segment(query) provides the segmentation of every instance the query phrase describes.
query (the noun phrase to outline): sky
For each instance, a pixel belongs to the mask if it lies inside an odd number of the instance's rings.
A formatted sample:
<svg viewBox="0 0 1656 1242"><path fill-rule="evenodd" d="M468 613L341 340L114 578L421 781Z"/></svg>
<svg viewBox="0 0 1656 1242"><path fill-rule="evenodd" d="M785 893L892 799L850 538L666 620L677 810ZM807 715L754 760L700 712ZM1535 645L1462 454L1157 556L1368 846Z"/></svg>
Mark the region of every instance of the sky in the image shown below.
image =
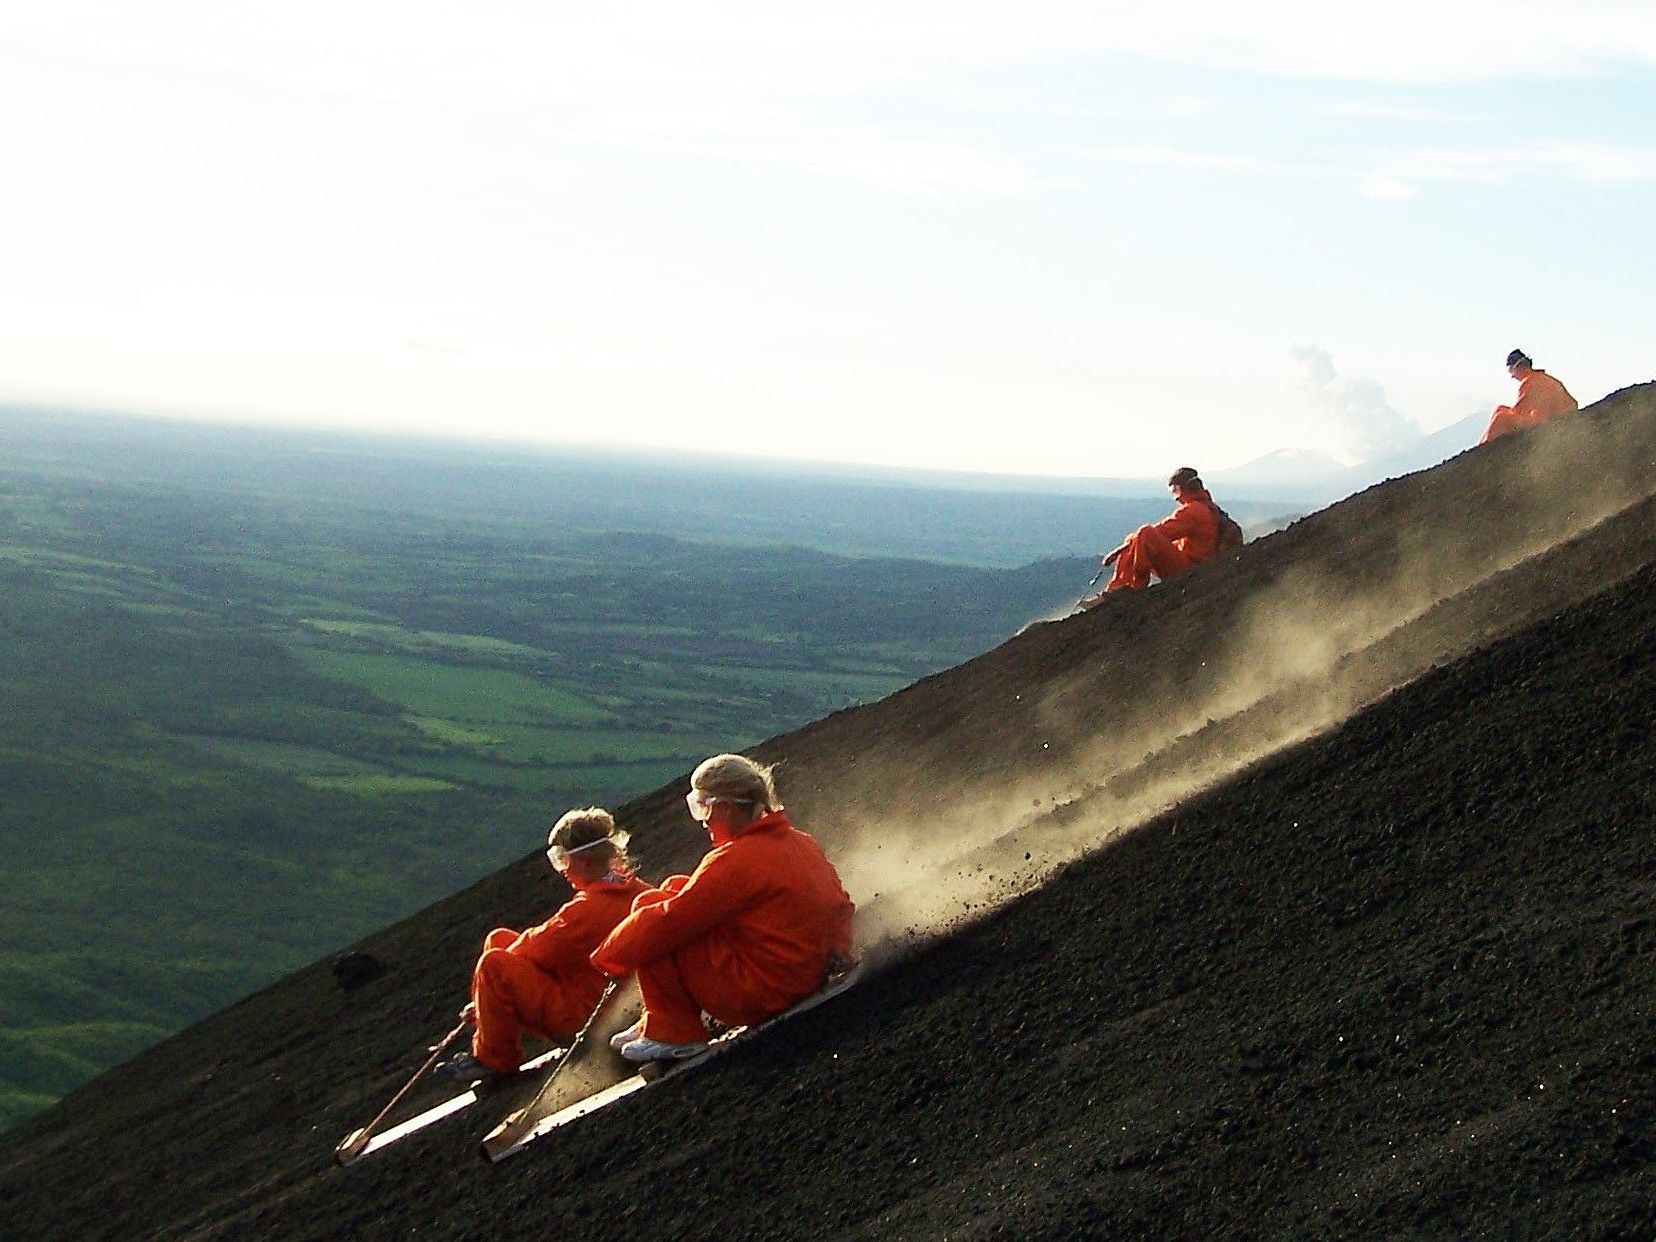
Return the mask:
<svg viewBox="0 0 1656 1242"><path fill-rule="evenodd" d="M1655 376L1651 306L1656 260L1656 7L1640 3L1393 0L1378 9L1295 1L1135 4L978 0L805 3L359 3L51 2L0 8L0 402L195 418L1055 476L1155 476L1183 463L1216 470L1286 447L1362 461L1512 397L1503 357L1521 346L1584 402Z"/></svg>

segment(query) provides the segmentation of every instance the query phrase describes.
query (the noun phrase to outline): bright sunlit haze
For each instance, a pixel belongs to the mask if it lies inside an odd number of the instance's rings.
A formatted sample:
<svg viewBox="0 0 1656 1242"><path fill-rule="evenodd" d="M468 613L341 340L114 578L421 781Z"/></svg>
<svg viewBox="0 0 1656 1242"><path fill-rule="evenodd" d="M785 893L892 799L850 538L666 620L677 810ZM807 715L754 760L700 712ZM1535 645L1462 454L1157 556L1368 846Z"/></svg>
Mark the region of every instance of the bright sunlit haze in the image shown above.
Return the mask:
<svg viewBox="0 0 1656 1242"><path fill-rule="evenodd" d="M1214 471L1287 447L1353 462L1378 457L1513 396L1502 358L1521 346L1585 403L1650 375L1648 292L1656 201L1656 12L1643 3L1393 3L1381 13L1305 4L960 3L627 5L295 3L259 10L205 3L15 5L0 25L0 142L9 190L0 209L0 401L198 418L1023 474L1154 476L1186 461Z"/></svg>

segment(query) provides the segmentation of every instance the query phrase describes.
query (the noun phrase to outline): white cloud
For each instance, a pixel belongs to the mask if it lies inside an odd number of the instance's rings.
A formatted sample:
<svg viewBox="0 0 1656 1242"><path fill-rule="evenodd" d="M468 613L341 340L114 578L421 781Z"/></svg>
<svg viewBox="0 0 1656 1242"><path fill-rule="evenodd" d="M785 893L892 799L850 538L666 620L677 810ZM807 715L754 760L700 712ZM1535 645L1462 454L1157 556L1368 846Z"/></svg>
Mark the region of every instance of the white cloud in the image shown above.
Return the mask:
<svg viewBox="0 0 1656 1242"><path fill-rule="evenodd" d="M963 114L1028 125L1056 110L1077 117L1123 115L1107 100L1045 83L1043 70L1092 63L1103 72L1112 59L1147 58L1187 66L1358 83L1448 84L1604 73L1622 65L1656 66L1656 22L1643 0L1393 0L1381 29L1372 14L1300 0L1257 0L1245 5L1179 0L1155 6L1086 0L901 0L865 7L834 0L714 0L694 6L657 0L618 6L499 1L477 7L426 0L292 0L279 6L228 6L213 0L60 0L7 14L0 54L36 45L96 58L260 79L315 92L512 109L535 118L543 132L628 146L811 169L824 175L910 191L1016 193L1036 177L996 136L959 124ZM1501 158L1427 152L1363 174L1361 193L1404 198L1421 180L1503 180L1513 167ZM1154 141L1093 150L1096 160L1227 170L1281 167L1236 153L1212 154ZM1575 159L1552 158L1560 174L1604 181L1646 175L1648 153L1577 150ZM1333 104L1331 114L1436 122L1444 118L1404 105ZM1212 114L1213 101L1188 97L1144 107L1165 117ZM1299 169L1304 175L1329 175L1327 165Z"/></svg>
<svg viewBox="0 0 1656 1242"><path fill-rule="evenodd" d="M1320 115L1338 118L1439 125L1472 125L1486 123L1492 119L1491 114L1468 111L1458 111L1411 104L1356 101L1335 101L1320 106L1314 110Z"/></svg>
<svg viewBox="0 0 1656 1242"><path fill-rule="evenodd" d="M1315 345L1293 347L1292 355L1302 367L1298 386L1310 399L1315 410L1331 432L1340 452L1356 462L1367 461L1407 445L1421 435L1419 427L1396 411L1387 400L1383 387L1372 379L1339 375L1328 352Z"/></svg>
<svg viewBox="0 0 1656 1242"><path fill-rule="evenodd" d="M119 0L58 0L9 12L3 37L105 56L156 59L264 73L316 87L368 92L613 99L618 90L660 96L686 91L838 92L939 85L937 72L1125 54L1248 72L1375 82L1444 83L1596 73L1615 66L1656 64L1656 24L1644 0L1393 0L1383 15L1303 0L1254 0L1247 4L1176 0L1158 5L1088 0L896 0L864 7L838 0L715 0L692 6L666 0L618 5L547 4L507 0L477 6L414 0L297 0L270 7L228 6L213 0L156 0L138 7Z"/></svg>
<svg viewBox="0 0 1656 1242"><path fill-rule="evenodd" d="M993 144L969 130L939 126L901 129L888 124L835 122L807 114L774 108L750 111L706 108L684 111L629 110L600 117L585 136L592 141L678 154L710 156L734 161L790 167L903 192L933 194L960 192L1011 194L1027 189L1033 178L1016 159L995 152Z"/></svg>
<svg viewBox="0 0 1656 1242"><path fill-rule="evenodd" d="M1423 182L1467 183L1491 186L1560 179L1597 184L1656 182L1656 148L1556 141L1544 141L1526 145L1489 148L1425 149L1387 158L1365 184L1393 188L1398 191L1378 197L1406 197Z"/></svg>
<svg viewBox="0 0 1656 1242"><path fill-rule="evenodd" d="M1416 185L1393 176L1383 175L1372 175L1360 179L1358 188L1360 194L1366 197L1384 201L1401 201L1418 197L1420 192Z"/></svg>
<svg viewBox="0 0 1656 1242"><path fill-rule="evenodd" d="M1195 150L1160 141L1147 141L1135 143L1077 149L1073 154L1086 158L1112 163L1132 165L1194 168L1218 171L1254 171L1263 170L1288 171L1280 163L1255 157Z"/></svg>

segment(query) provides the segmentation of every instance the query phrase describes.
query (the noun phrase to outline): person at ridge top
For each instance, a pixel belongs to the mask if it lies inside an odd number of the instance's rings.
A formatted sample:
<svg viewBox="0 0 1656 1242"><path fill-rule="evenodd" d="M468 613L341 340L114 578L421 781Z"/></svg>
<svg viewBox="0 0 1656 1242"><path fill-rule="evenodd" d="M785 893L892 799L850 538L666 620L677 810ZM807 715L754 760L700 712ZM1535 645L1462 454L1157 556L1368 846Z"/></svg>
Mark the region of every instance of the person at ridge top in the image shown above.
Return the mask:
<svg viewBox="0 0 1656 1242"><path fill-rule="evenodd" d="M589 960L594 949L629 913L636 898L651 888L634 875L626 850L628 837L605 808L589 807L569 811L556 822L548 837L547 861L576 891L546 922L522 932L501 928L488 932L472 977L472 999L461 1014L475 1026L470 1052L462 1052L437 1067L436 1072L461 1080L494 1084L517 1071L523 1062L522 1035L526 1032L566 1045L585 1024L609 981Z"/></svg>
<svg viewBox="0 0 1656 1242"><path fill-rule="evenodd" d="M1100 560L1105 567L1114 566L1114 575L1103 591L1083 606L1095 606L1105 593L1128 589L1145 589L1153 576L1165 581L1213 557L1218 553L1220 532L1219 511L1194 467L1181 467L1169 477L1168 486L1177 504L1176 511L1158 523L1142 526Z"/></svg>
<svg viewBox="0 0 1656 1242"><path fill-rule="evenodd" d="M822 988L831 973L851 965L853 902L817 841L791 825L776 794L772 769L740 755L722 754L706 760L695 769L686 802L692 816L706 827L713 845L690 876L676 875L636 899L631 914L614 929L592 955L595 966L614 977L636 972L645 1006L639 1022L610 1041L623 1057L632 1062L679 1059L704 1049L708 1038L703 1013L726 1026L762 1023Z"/></svg>
<svg viewBox="0 0 1656 1242"><path fill-rule="evenodd" d="M1543 423L1562 414L1579 409L1577 401L1557 379L1544 371L1533 367L1532 361L1521 349L1513 349L1506 358L1509 375L1519 382L1519 394L1513 406L1497 406L1479 444L1485 444L1506 434Z"/></svg>

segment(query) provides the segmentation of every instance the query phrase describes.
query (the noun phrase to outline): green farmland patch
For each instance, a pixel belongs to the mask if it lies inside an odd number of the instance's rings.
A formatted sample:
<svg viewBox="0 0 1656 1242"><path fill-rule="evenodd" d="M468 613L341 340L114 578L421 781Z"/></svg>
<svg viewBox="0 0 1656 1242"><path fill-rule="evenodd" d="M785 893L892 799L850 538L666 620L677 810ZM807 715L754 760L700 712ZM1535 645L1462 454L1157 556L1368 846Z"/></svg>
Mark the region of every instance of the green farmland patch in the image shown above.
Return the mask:
<svg viewBox="0 0 1656 1242"><path fill-rule="evenodd" d="M344 637L414 652L454 652L487 656L491 655L539 657L543 654L536 648L488 636L411 630L395 625L366 621L329 620L302 617L301 622L306 628L322 634Z"/></svg>
<svg viewBox="0 0 1656 1242"><path fill-rule="evenodd" d="M86 571L100 571L124 573L149 573L135 566L102 558L50 549L10 543L0 543L0 558L27 564L68 567Z"/></svg>
<svg viewBox="0 0 1656 1242"><path fill-rule="evenodd" d="M200 615L197 610L178 605L129 600L124 600L121 606L123 610L140 615L177 620L186 620Z"/></svg>
<svg viewBox="0 0 1656 1242"><path fill-rule="evenodd" d="M589 765L581 769L582 788L591 790L593 799L609 798L614 805L646 793L683 774L705 755L699 754L691 761L646 761L637 763ZM571 779L571 775L565 773L561 779L566 783Z"/></svg>
<svg viewBox="0 0 1656 1242"><path fill-rule="evenodd" d="M747 669L709 668L702 670L709 679L749 687L756 690L785 689L812 696L822 702L837 700L871 701L883 697L908 684L910 679L899 675L871 675L832 671L810 671L786 669L756 671Z"/></svg>
<svg viewBox="0 0 1656 1242"><path fill-rule="evenodd" d="M483 759L513 765L579 765L587 763L631 762L687 755L708 745L719 746L726 735L705 729L687 730L654 722L652 727L630 730L607 728L541 728L519 725L496 725L490 734L458 727L441 730L455 749Z"/></svg>
<svg viewBox="0 0 1656 1242"><path fill-rule="evenodd" d="M607 622L577 622L571 621L560 624L560 631L571 635L657 639L666 637L697 638L703 631L689 626L649 623Z"/></svg>
<svg viewBox="0 0 1656 1242"><path fill-rule="evenodd" d="M441 756L409 756L399 759L398 767L406 772L484 789L510 789L525 792L539 791L552 781L567 778L535 765L494 762L467 754L445 754Z"/></svg>
<svg viewBox="0 0 1656 1242"><path fill-rule="evenodd" d="M549 763L628 763L713 753L728 743L728 736L710 731L664 731L658 728L633 730L580 729L507 730L516 744L526 750L532 748Z"/></svg>
<svg viewBox="0 0 1656 1242"><path fill-rule="evenodd" d="M187 736L182 739L200 752L234 764L259 767L301 777L376 775L382 771L377 765L348 757L315 747L299 744L236 738Z"/></svg>
<svg viewBox="0 0 1656 1242"><path fill-rule="evenodd" d="M301 625L316 621L331 623L345 621L358 621L379 624L395 624L388 614L334 600L306 594L298 594L281 600L273 601L267 605L273 614L290 618ZM317 615L326 612L326 617Z"/></svg>
<svg viewBox="0 0 1656 1242"><path fill-rule="evenodd" d="M459 722L568 723L607 721L611 715L576 693L553 682L505 670L465 667L376 653L355 653L300 647L294 652L305 666L324 677L353 684L401 706L410 714Z"/></svg>
<svg viewBox="0 0 1656 1242"><path fill-rule="evenodd" d="M312 789L342 792L360 796L415 794L440 792L456 788L451 782L431 777L396 774L364 774L360 775L312 776L303 778L302 783Z"/></svg>
<svg viewBox="0 0 1656 1242"><path fill-rule="evenodd" d="M414 715L405 715L404 719L426 736L449 745L464 747L487 746L498 743L501 739L494 733L459 725L452 721L440 718Z"/></svg>

